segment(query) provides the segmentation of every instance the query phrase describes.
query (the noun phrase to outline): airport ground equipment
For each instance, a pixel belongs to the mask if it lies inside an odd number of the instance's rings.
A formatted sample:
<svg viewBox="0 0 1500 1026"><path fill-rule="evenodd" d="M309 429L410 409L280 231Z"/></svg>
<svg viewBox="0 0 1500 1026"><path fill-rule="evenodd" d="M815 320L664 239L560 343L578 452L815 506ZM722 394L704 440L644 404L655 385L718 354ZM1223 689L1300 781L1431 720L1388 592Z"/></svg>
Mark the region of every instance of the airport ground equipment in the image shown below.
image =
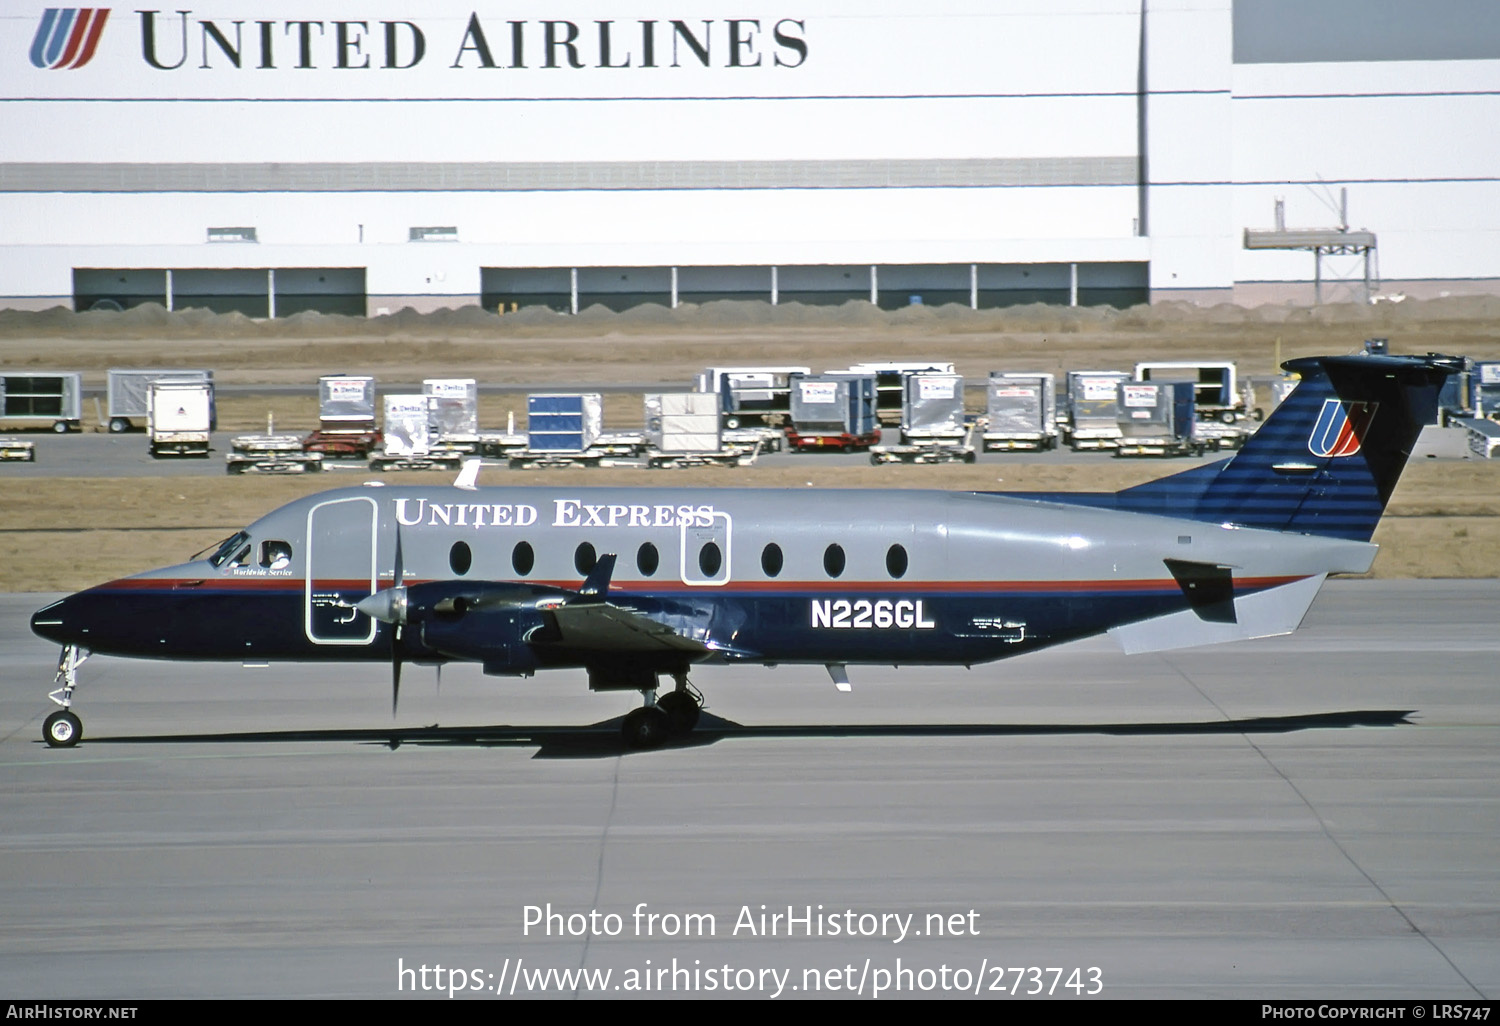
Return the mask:
<svg viewBox="0 0 1500 1026"><path fill-rule="evenodd" d="M1207 449L1219 447L1217 441L1209 442L1195 437L1196 412L1194 406L1193 384L1189 382L1121 382L1119 386L1119 424L1121 436L1113 454L1118 457L1143 456L1166 457L1200 455Z"/></svg>
<svg viewBox="0 0 1500 1026"><path fill-rule="evenodd" d="M382 436L376 425L376 386L374 377L351 375L325 375L319 379L319 427L302 441L305 451L321 453L325 458L366 459L381 446Z"/></svg>
<svg viewBox="0 0 1500 1026"><path fill-rule="evenodd" d="M423 383L423 393L428 403L429 440L433 449L452 450L472 455L479 451L479 427L477 383L475 379L426 379Z"/></svg>
<svg viewBox="0 0 1500 1026"><path fill-rule="evenodd" d="M276 433L273 415L268 414L265 433L236 436L231 441L231 453L226 456L226 472L232 475L249 473L286 474L317 472L323 469L323 454L304 451L301 436L294 433Z"/></svg>
<svg viewBox="0 0 1500 1026"><path fill-rule="evenodd" d="M1061 426L1063 440L1075 451L1113 449L1120 439L1118 384L1131 378L1127 373L1118 371L1068 371L1066 382L1066 398Z"/></svg>
<svg viewBox="0 0 1500 1026"><path fill-rule="evenodd" d="M0 437L0 461L14 461L35 462L35 443L11 437Z"/></svg>
<svg viewBox="0 0 1500 1026"><path fill-rule="evenodd" d="M1453 418L1449 424L1463 428L1467 432L1468 448L1475 456L1486 459L1493 459L1500 450L1500 421L1484 418Z"/></svg>
<svg viewBox="0 0 1500 1026"><path fill-rule="evenodd" d="M811 368L803 366L740 366L707 368L696 377L695 391L714 393L720 397L722 426L726 430L749 428L779 428L790 414L791 376L811 373Z"/></svg>
<svg viewBox="0 0 1500 1026"><path fill-rule="evenodd" d="M896 426L900 424L905 400L905 381L908 376L919 373L956 374L954 363L939 361L866 361L851 366L845 373L874 375L876 382L876 395L877 415L882 425Z"/></svg>
<svg viewBox="0 0 1500 1026"><path fill-rule="evenodd" d="M81 425L82 393L81 373L76 372L29 372L0 374L0 429L48 428L57 433L79 430Z"/></svg>
<svg viewBox="0 0 1500 1026"><path fill-rule="evenodd" d="M880 427L877 417L875 376L871 374L846 372L794 377L791 383L791 416L785 431L788 446L795 451L834 449L845 452L864 450L880 442Z"/></svg>
<svg viewBox="0 0 1500 1026"><path fill-rule="evenodd" d="M760 451L755 445L726 444L720 421L720 397L706 392L652 394L645 397L645 454L648 466L654 468L674 468L694 466L729 466L748 465Z"/></svg>
<svg viewBox="0 0 1500 1026"><path fill-rule="evenodd" d="M1500 361L1473 361L1469 380L1470 399L1469 406L1475 418L1500 420Z"/></svg>
<svg viewBox="0 0 1500 1026"><path fill-rule="evenodd" d="M430 439L429 404L426 394L388 395L384 396L383 449L369 456L369 469L381 472L413 470L458 469L468 454L460 451L433 448Z"/></svg>
<svg viewBox="0 0 1500 1026"><path fill-rule="evenodd" d="M149 384L147 423L150 456L181 456L207 458L211 448L211 433L214 422L214 390L211 381L158 380Z"/></svg>
<svg viewBox="0 0 1500 1026"><path fill-rule="evenodd" d="M893 446L875 446L870 449L872 463L905 462L910 463L973 462L976 456L972 442L975 426L965 421L963 378L955 373L916 373L905 376L901 428L901 444Z"/></svg>
<svg viewBox="0 0 1500 1026"><path fill-rule="evenodd" d="M1226 426L1244 425L1248 420L1258 423L1264 419L1264 411L1255 406L1253 389L1249 382L1238 377L1236 364L1230 361L1169 361L1165 362L1140 362L1135 365L1134 380L1142 382L1190 382L1193 386L1193 401L1199 423L1214 421ZM1247 426L1244 430L1253 430L1253 426Z"/></svg>
<svg viewBox="0 0 1500 1026"><path fill-rule="evenodd" d="M107 430L112 433L123 433L139 425L144 427L148 414L150 385L158 381L213 382L213 371L184 369L135 369L113 368L107 371L106 391L107 411ZM211 429L217 430L216 408L211 410Z"/></svg>
<svg viewBox="0 0 1500 1026"><path fill-rule="evenodd" d="M1057 441L1055 378L1051 373L1017 373L991 372L987 392L986 427L981 437L984 451L1028 450L1043 451L1055 448Z"/></svg>

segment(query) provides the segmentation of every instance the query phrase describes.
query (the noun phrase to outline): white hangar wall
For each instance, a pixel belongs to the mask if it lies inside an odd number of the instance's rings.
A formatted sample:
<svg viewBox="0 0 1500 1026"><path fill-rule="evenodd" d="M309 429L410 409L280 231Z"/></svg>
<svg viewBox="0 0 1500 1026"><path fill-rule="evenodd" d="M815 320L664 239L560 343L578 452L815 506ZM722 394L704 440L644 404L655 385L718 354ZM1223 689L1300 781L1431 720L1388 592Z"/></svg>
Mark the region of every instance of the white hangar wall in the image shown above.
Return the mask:
<svg viewBox="0 0 1500 1026"><path fill-rule="evenodd" d="M112 10L87 58L91 25L47 33L42 8L0 16L0 51L11 55L0 78L0 302L14 307L148 298L216 302L265 314L242 297L286 292L275 312L312 306L322 285L333 309L569 300L568 290L627 303L638 288L667 302L674 268L681 297L749 294L831 301L878 292L881 302L1060 300L1131 302L1150 296L1211 301L1300 291L1312 274L1310 255L1242 250L1242 229L1268 226L1278 196L1291 224L1330 224L1325 198L1347 184L1352 217L1380 235L1381 273L1417 281L1500 279L1494 236L1497 141L1477 127L1493 123L1500 63L1486 59L1326 60L1236 42L1286 14L1269 0L1177 0L1167 5L1118 0L891 3L815 2L729 10L718 0L649 4L520 2L498 13L453 3L212 2L167 11Z"/></svg>

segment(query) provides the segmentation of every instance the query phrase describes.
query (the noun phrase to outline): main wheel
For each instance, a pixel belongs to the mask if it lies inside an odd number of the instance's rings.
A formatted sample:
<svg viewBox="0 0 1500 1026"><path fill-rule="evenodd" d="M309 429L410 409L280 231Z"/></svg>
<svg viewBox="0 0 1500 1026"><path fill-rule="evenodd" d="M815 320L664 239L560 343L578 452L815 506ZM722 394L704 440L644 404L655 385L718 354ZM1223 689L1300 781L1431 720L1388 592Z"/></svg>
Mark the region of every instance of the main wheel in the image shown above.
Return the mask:
<svg viewBox="0 0 1500 1026"><path fill-rule="evenodd" d="M680 735L690 733L698 722L701 710L699 703L689 693L682 691L672 691L660 697L656 707L666 714L673 735Z"/></svg>
<svg viewBox="0 0 1500 1026"><path fill-rule="evenodd" d="M45 720L43 728L43 738L50 747L70 747L76 744L81 737L81 720L66 708L53 713Z"/></svg>
<svg viewBox="0 0 1500 1026"><path fill-rule="evenodd" d="M642 707L634 710L625 717L622 726L622 737L628 747L640 749L654 748L666 741L671 732L671 725L667 714L657 707Z"/></svg>

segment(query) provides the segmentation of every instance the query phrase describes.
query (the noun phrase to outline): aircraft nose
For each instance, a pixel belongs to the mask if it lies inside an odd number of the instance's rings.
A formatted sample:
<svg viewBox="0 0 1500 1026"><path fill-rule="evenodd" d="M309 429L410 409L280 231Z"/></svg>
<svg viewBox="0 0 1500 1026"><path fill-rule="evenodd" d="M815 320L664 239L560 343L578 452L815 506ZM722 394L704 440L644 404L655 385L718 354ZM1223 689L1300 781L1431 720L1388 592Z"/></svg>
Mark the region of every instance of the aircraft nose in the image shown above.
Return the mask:
<svg viewBox="0 0 1500 1026"><path fill-rule="evenodd" d="M68 643L74 640L70 629L68 611L69 600L65 598L52 603L35 612L31 618L31 627L34 633L44 638L62 644Z"/></svg>

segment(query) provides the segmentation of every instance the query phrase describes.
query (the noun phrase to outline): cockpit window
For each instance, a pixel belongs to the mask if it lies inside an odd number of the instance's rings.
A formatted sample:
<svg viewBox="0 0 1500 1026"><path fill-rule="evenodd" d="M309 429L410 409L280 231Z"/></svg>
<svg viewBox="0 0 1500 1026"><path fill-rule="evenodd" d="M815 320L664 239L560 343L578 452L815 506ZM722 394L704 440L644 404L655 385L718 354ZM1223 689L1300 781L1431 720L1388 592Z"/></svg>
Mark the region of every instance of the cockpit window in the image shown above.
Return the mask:
<svg viewBox="0 0 1500 1026"><path fill-rule="evenodd" d="M261 543L259 563L260 567L273 570L285 569L290 565L292 556L292 547L288 542L277 540L266 540Z"/></svg>
<svg viewBox="0 0 1500 1026"><path fill-rule="evenodd" d="M249 539L247 532L241 531L214 546L199 553L193 559L199 559L207 555L210 563L217 568L222 566L227 560L241 549Z"/></svg>

